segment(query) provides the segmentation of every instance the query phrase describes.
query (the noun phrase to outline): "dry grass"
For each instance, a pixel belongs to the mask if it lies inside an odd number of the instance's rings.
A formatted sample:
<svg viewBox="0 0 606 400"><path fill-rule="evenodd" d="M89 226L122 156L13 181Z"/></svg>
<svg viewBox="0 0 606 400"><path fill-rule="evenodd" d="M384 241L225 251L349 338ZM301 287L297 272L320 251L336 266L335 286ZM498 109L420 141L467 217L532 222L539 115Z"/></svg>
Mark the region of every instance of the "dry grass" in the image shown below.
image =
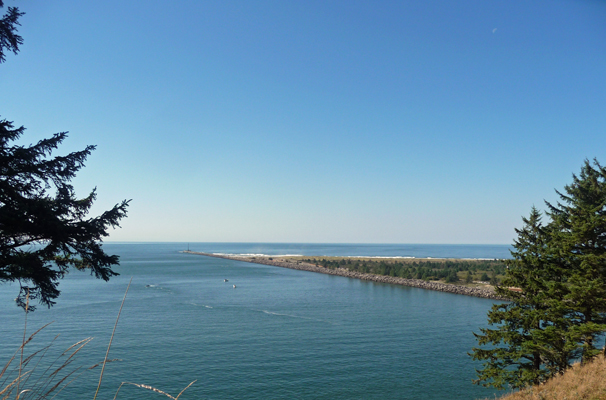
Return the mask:
<svg viewBox="0 0 606 400"><path fill-rule="evenodd" d="M541 385L522 390L518 392L501 397L500 400L606 400L606 359L599 355L594 361L584 366L577 364L571 369L564 374L556 377Z"/></svg>
<svg viewBox="0 0 606 400"><path fill-rule="evenodd" d="M130 385L149 390L153 392L159 393L173 400L178 400L181 395L194 383L197 381L193 381L187 386L175 397L165 392L151 386L143 384L140 384L128 382L122 382L120 386L116 392L116 395L114 396L114 400L116 400L118 393L124 384Z"/></svg>
<svg viewBox="0 0 606 400"><path fill-rule="evenodd" d="M87 338L72 345L55 357L48 353L57 337L46 346L26 356L26 348L38 334L50 324L45 325L27 337L27 315L29 303L29 294L26 301L25 325L22 343L15 353L8 361L0 372L0 400L7 400L11 398L20 399L50 399L56 396L85 371L82 367L76 367L72 365L76 355L93 339ZM50 363L48 357L54 357ZM18 359L17 365L13 364Z"/></svg>
<svg viewBox="0 0 606 400"><path fill-rule="evenodd" d="M26 355L26 348L35 337L39 333L50 324L44 326L27 337L27 318L29 302L29 293L26 298L25 319L24 333L21 345L0 372L0 400L26 400L53 399L83 373L87 370L91 370L102 365L98 386L94 396L94 400L99 392L106 364L117 360L108 358L109 353L119 319L130 284L129 283L117 317L104 360L99 363L87 368L72 365L76 356L93 338L87 338L70 346L49 362L50 350L54 341L29 355ZM127 382L123 382L118 388L114 396L115 400L123 385L130 385L145 389L168 397L173 400L177 400L195 381L188 385L175 397L163 391L148 385Z"/></svg>

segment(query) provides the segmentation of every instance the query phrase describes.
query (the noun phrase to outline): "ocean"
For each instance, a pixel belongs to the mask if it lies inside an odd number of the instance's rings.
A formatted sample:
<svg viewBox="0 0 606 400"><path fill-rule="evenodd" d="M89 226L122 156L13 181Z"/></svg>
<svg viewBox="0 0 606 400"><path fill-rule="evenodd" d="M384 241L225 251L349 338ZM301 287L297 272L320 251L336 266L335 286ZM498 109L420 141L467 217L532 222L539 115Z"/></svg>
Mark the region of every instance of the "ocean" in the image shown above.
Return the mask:
<svg viewBox="0 0 606 400"><path fill-rule="evenodd" d="M509 258L509 245L408 245L228 243L110 243L103 246L108 253L121 255L121 264L114 269L121 274L105 283L82 272L72 272L60 283L61 295L53 309L40 308L27 316L27 336L48 322L53 322L37 334L28 346L32 352L53 342L40 365L48 363L71 344L88 337L94 337L74 358L69 368L90 366L103 360L124 292L131 277L132 282L118 323L109 358L120 360L107 364L98 399L112 399L123 381L149 385L175 396L192 381L197 381L181 395L180 399L474 399L494 397L495 391L473 385L475 364L467 354L476 343L472 333L486 326L486 312L496 301L243 262L181 253L185 250L224 254L317 255L400 257ZM24 314L13 302L19 287L15 284L1 284L0 289L0 339L0 369L22 342L25 321ZM100 371L99 367L92 370L81 369L74 376L81 374L68 388L58 394L56 399L93 398ZM118 399L168 398L161 394L126 384L117 395Z"/></svg>

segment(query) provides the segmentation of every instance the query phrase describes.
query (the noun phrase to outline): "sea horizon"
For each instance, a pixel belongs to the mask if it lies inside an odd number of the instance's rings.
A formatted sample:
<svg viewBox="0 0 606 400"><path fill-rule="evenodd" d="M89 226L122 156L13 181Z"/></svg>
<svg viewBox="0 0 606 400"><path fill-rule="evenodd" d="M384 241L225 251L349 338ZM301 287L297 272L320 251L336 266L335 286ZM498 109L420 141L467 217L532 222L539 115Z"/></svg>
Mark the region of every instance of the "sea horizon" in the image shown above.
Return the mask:
<svg viewBox="0 0 606 400"><path fill-rule="evenodd" d="M218 254L242 255L277 256L295 255L302 256L329 256L352 257L401 258L433 258L440 259L444 258L467 259L507 259L511 258L510 250L513 248L509 245L499 244L391 244L365 243L309 243L287 242L179 242L104 242L109 246L132 245L182 246L181 250Z"/></svg>
<svg viewBox="0 0 606 400"><path fill-rule="evenodd" d="M501 243L435 243L411 242L407 243L385 242L321 242L277 241L189 241L172 240L145 240L139 241L135 240L131 241L118 241L106 240L102 243L113 244L161 243L172 243L170 244L181 243L189 244L198 243L238 244L257 244L261 243L266 244L295 244L318 245L436 245L459 246L511 246L511 244Z"/></svg>
<svg viewBox="0 0 606 400"><path fill-rule="evenodd" d="M473 333L486 326L486 312L496 301L487 299L401 286L184 253L183 244L154 242L145 244L106 244L105 251L120 256L119 275L105 282L75 270L60 283L61 296L51 310L41 306L27 317L28 332L56 320L36 337L29 350L39 349L52 341L59 351L86 337L96 337L78 356L77 364L87 367L103 359L124 291L133 277L109 356L123 361L109 364L102 388L103 396L113 395L122 381L149 384L174 395L194 380L199 380L184 393L182 399L256 399L261 398L344 399L468 400L495 396L496 391L471 384L478 366L467 354L475 344ZM295 245L190 243L191 250L250 252L251 248L278 254L294 247L314 253L402 253L416 251L434 256L456 250L465 255L482 250L495 251L491 246L389 245ZM0 333L4 341L0 349L0 360L8 360L23 339L23 311L14 305L16 285L0 285L0 310L4 318ZM98 377L93 370L73 383L58 399L80 398L94 391ZM123 398L147 400L149 393L139 388L125 387L120 393Z"/></svg>

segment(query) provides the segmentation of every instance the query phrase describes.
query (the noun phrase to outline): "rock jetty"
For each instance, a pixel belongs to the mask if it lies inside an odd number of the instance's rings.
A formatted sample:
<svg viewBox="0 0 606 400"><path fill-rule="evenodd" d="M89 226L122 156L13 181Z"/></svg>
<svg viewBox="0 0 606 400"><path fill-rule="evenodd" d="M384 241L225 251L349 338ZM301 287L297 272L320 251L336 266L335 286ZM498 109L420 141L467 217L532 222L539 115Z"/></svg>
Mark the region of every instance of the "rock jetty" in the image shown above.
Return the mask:
<svg viewBox="0 0 606 400"><path fill-rule="evenodd" d="M208 253L188 251L184 251L184 253L234 260L300 270L340 276L382 283L394 284L425 289L469 296L506 301L507 299L500 296L496 295L492 287L470 287L439 282L416 279L410 279L388 276L362 273L342 268L331 269L300 261L275 260L271 257L265 256L254 256L224 255Z"/></svg>

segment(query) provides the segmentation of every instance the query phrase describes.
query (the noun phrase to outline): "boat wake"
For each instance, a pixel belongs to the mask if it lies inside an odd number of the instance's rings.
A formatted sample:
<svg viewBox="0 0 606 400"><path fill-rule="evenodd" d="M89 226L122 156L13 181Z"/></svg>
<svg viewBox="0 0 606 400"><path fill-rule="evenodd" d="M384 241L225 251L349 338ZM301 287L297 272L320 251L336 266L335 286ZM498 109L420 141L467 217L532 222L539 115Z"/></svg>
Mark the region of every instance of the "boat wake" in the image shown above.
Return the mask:
<svg viewBox="0 0 606 400"><path fill-rule="evenodd" d="M168 288L163 287L155 284L148 284L144 286L146 287L144 288L156 290L169 292L172 293L172 290Z"/></svg>
<svg viewBox="0 0 606 400"><path fill-rule="evenodd" d="M198 307L204 307L209 309L213 309L213 307L211 306L201 304L193 303L195 302L190 302L186 304L192 305Z"/></svg>
<svg viewBox="0 0 606 400"><path fill-rule="evenodd" d="M279 313L266 310L255 310L257 309L253 310L256 311L264 313L269 315L282 316L293 318L308 320L310 320L318 322L327 323L331 325L335 325L334 323L324 320L314 318L298 316L289 314Z"/></svg>

